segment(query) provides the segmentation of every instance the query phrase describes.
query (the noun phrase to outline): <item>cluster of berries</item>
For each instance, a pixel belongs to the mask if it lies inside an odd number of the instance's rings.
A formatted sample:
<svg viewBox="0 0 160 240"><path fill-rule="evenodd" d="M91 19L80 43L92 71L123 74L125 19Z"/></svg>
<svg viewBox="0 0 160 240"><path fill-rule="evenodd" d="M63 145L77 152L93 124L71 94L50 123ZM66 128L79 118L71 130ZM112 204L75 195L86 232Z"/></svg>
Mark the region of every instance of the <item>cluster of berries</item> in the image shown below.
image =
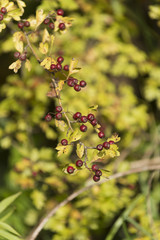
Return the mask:
<svg viewBox="0 0 160 240"><path fill-rule="evenodd" d="M102 176L102 172L103 171L99 170L99 166L95 164L93 165L92 166L92 170L94 173L93 179L96 183L97 182L100 180L100 176Z"/></svg>
<svg viewBox="0 0 160 240"><path fill-rule="evenodd" d="M62 110L62 107L60 106L56 106L56 110L55 117L58 121L59 120L62 118L62 112L61 114ZM48 122L52 120L52 115L49 113L45 116L45 120Z"/></svg>
<svg viewBox="0 0 160 240"><path fill-rule="evenodd" d="M98 144L96 148L97 148L97 150L101 151L103 148L108 149L110 148L110 145L114 144L114 141L110 141L108 142L106 141L102 144Z"/></svg>
<svg viewBox="0 0 160 240"><path fill-rule="evenodd" d="M74 87L74 90L78 92L82 89L81 88L85 87L87 84L84 80L81 80L79 83L78 79L71 77L69 77L66 82L68 83L66 84L70 87Z"/></svg>
<svg viewBox="0 0 160 240"><path fill-rule="evenodd" d="M86 123L88 121L90 122L92 126L93 126L97 125L97 121L94 115L92 114L91 113L86 116L81 116L83 115L79 112L77 112L73 115L73 119L77 121L82 123ZM83 124L80 126L80 130L83 132L86 132L87 130L87 126Z"/></svg>
<svg viewBox="0 0 160 240"><path fill-rule="evenodd" d="M20 52L15 52L14 55L14 57L22 61L25 61L27 57L26 54L26 52L20 54Z"/></svg>
<svg viewBox="0 0 160 240"><path fill-rule="evenodd" d="M62 62L63 64L64 58L61 56L60 55L57 59L57 64L51 64L50 69L54 71L58 71L62 70ZM63 68L65 71L69 71L69 65L65 65Z"/></svg>
<svg viewBox="0 0 160 240"><path fill-rule="evenodd" d="M43 23L46 25L49 25L49 28L53 30L55 28L55 24L52 22L50 22L51 19L50 18L46 18ZM65 27L65 23L61 22L61 24L60 22L58 26L60 30L65 30L66 26ZM64 15L64 11L62 9L58 9L57 11L57 15L63 16Z"/></svg>
<svg viewBox="0 0 160 240"><path fill-rule="evenodd" d="M28 27L26 28L30 27L30 22L28 21L21 22L23 21L19 22L18 23L18 28L23 29L24 27Z"/></svg>
<svg viewBox="0 0 160 240"><path fill-rule="evenodd" d="M0 15L0 21L2 21L4 16L4 14L8 13L7 12L7 9L4 7L2 7L0 11L1 12Z"/></svg>
<svg viewBox="0 0 160 240"><path fill-rule="evenodd" d="M68 166L67 168L67 172L70 174L72 174L74 172L75 168L72 166ZM78 167L82 167L83 165L83 161L79 159L79 160L76 161L76 166Z"/></svg>

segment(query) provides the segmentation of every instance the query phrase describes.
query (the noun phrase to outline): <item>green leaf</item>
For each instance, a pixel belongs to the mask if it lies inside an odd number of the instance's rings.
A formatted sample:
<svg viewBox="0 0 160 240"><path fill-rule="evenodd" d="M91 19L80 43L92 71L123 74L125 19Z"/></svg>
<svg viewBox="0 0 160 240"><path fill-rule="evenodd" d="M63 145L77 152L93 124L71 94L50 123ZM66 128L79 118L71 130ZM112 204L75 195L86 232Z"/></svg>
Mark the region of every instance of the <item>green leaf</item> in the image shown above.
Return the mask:
<svg viewBox="0 0 160 240"><path fill-rule="evenodd" d="M12 234L7 232L8 231L2 230L0 228L0 236L4 237L5 239L12 240L19 240L23 238L20 238Z"/></svg>
<svg viewBox="0 0 160 240"><path fill-rule="evenodd" d="M62 155L63 154L67 154L71 148L71 145L64 146L58 145L56 148L57 151L58 149L58 156Z"/></svg>
<svg viewBox="0 0 160 240"><path fill-rule="evenodd" d="M56 127L58 127L61 131L65 131L66 127L67 127L66 123L62 120L56 120L55 118L55 123Z"/></svg>
<svg viewBox="0 0 160 240"><path fill-rule="evenodd" d="M69 143L72 142L76 141L80 139L82 135L80 131L78 130L80 129L76 129L70 136L69 139Z"/></svg>
<svg viewBox="0 0 160 240"><path fill-rule="evenodd" d="M98 105L95 105L88 107L92 110L97 111L98 107Z"/></svg>
<svg viewBox="0 0 160 240"><path fill-rule="evenodd" d="M0 213L1 213L15 200L21 193L20 192L18 193L13 195L5 199L0 202Z"/></svg>
<svg viewBox="0 0 160 240"><path fill-rule="evenodd" d="M69 75L71 75L71 74L79 72L79 70L82 68L77 68L78 62L78 60L73 58L70 64L69 69Z"/></svg>
<svg viewBox="0 0 160 240"><path fill-rule="evenodd" d="M81 158L83 157L84 153L84 145L82 144L77 144L77 147L76 152L78 157Z"/></svg>
<svg viewBox="0 0 160 240"><path fill-rule="evenodd" d="M0 222L0 229L3 229L8 231L16 235L20 236L18 232L11 227L11 226L6 223L2 222Z"/></svg>

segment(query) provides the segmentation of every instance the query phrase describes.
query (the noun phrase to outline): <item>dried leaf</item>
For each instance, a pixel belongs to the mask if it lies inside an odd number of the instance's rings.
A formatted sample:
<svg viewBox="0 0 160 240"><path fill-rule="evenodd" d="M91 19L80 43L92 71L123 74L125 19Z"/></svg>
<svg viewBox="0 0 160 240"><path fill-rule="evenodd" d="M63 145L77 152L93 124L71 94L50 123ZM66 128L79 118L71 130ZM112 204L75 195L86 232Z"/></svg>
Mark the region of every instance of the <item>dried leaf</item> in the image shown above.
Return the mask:
<svg viewBox="0 0 160 240"><path fill-rule="evenodd" d="M65 81L61 80L59 81L58 81L56 89L59 93L62 89L64 84L64 82Z"/></svg>
<svg viewBox="0 0 160 240"><path fill-rule="evenodd" d="M14 62L9 66L9 69L13 69L16 74L18 71L21 67L21 62L22 61L18 60Z"/></svg>

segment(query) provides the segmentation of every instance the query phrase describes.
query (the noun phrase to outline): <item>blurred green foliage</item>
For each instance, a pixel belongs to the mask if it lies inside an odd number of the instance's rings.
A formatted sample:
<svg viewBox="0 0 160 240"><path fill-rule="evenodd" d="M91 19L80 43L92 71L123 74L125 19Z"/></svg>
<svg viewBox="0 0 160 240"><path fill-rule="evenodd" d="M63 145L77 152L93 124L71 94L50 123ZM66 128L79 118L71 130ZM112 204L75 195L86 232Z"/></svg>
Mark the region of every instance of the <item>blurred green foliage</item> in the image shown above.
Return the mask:
<svg viewBox="0 0 160 240"><path fill-rule="evenodd" d="M78 111L88 114L89 106L98 105L96 116L108 138L114 132L118 132L121 137L120 147L122 155L121 162L116 158L112 160L106 159L98 163L112 173L117 166L117 171L124 171L128 169L132 161L145 158L159 157L160 129L159 123L160 111L160 67L159 32L160 6L158 1L133 1L105 0L63 0L57 1L41 0L36 2L34 7L48 11L52 9L63 8L66 15L74 18L73 26L64 34L58 35L53 46L52 53L55 56L63 55L67 65L73 57L79 59L79 66L83 68L76 76L87 81L87 87L83 92L77 93L65 85L62 94L62 100L64 109L74 112ZM1 87L0 120L0 143L3 161L1 163L3 185L0 192L0 197L3 198L22 189L23 194L16 204L16 214L12 215L8 221L21 235L25 236L43 214L64 199L72 192L90 183L92 177L87 170L80 171L77 175L72 176L66 175L62 170L65 164L74 163L77 158L75 150L68 151L67 155L58 157L55 148L58 142L65 137L64 132L56 128L54 121L47 123L43 119L47 112L53 111L56 104L54 100L46 97L46 93L50 90L50 81L48 76L32 55L30 59L32 67L30 73L22 67L18 75L8 71L6 81ZM133 175L94 187L81 195L77 199L60 209L54 217L50 219L38 239L53 240L84 240L91 239L96 240L127 239L141 240L160 239L159 231L160 227L160 215L159 211L160 199L159 193L160 187L158 174L154 176L152 188L148 190L148 183L151 178L150 172L137 175ZM11 64L13 54L15 50L9 26L2 34L0 40L0 53L10 56L10 61L7 66ZM89 145L97 145L97 136L89 130L85 136L85 141ZM32 3L26 0L26 18L33 14ZM151 201L151 213L147 208ZM92 161L93 156L89 151L89 157ZM37 40L36 36L33 40L36 44ZM7 160L7 167L3 166ZM15 31L19 30L15 26Z"/></svg>

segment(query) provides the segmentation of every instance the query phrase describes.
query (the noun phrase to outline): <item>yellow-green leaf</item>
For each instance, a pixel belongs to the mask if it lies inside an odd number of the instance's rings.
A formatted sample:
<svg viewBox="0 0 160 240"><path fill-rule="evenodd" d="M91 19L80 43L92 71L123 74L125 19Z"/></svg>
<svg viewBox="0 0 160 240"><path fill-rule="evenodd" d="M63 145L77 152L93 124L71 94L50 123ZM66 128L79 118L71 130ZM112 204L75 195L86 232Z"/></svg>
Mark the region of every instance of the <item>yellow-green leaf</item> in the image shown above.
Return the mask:
<svg viewBox="0 0 160 240"><path fill-rule="evenodd" d="M40 210L44 205L46 199L45 195L41 192L37 190L34 190L31 195L31 197L36 208Z"/></svg>
<svg viewBox="0 0 160 240"><path fill-rule="evenodd" d="M13 69L16 74L18 71L21 67L21 62L22 61L18 60L14 62L9 66L9 69Z"/></svg>
<svg viewBox="0 0 160 240"><path fill-rule="evenodd" d="M71 145L64 146L60 145L59 144L56 148L57 151L58 149L58 156L62 155L63 154L67 154L71 148Z"/></svg>
<svg viewBox="0 0 160 240"><path fill-rule="evenodd" d="M25 63L25 69L26 67L29 72L31 69L31 62L27 59Z"/></svg>
<svg viewBox="0 0 160 240"><path fill-rule="evenodd" d="M81 132L78 130L80 129L76 129L70 136L69 138L69 142L73 142L79 140L82 136Z"/></svg>
<svg viewBox="0 0 160 240"><path fill-rule="evenodd" d="M43 54L47 54L48 52L48 43L42 43L42 41L39 45L39 51Z"/></svg>
<svg viewBox="0 0 160 240"><path fill-rule="evenodd" d="M26 7L26 5L24 1L18 0L17 1L18 7L19 7L22 13L24 13L24 7Z"/></svg>
<svg viewBox="0 0 160 240"><path fill-rule="evenodd" d="M56 127L58 127L61 131L65 131L65 130L67 126L67 125L64 121L60 120L56 120L55 118L55 123Z"/></svg>
<svg viewBox="0 0 160 240"><path fill-rule="evenodd" d="M50 35L46 28L45 28L43 32L42 42L45 43L46 42L50 42Z"/></svg>
<svg viewBox="0 0 160 240"><path fill-rule="evenodd" d="M37 29L39 25L43 22L46 16L43 12L43 11L44 10L40 9L36 11L36 29Z"/></svg>
<svg viewBox="0 0 160 240"><path fill-rule="evenodd" d="M78 142L76 152L78 157L81 158L83 157L84 153L84 145L83 144L79 144Z"/></svg>
<svg viewBox="0 0 160 240"><path fill-rule="evenodd" d="M79 71L80 69L81 68L77 68L78 62L78 60L73 58L71 61L69 68L69 75L70 75Z"/></svg>
<svg viewBox="0 0 160 240"><path fill-rule="evenodd" d="M1 25L0 23L0 33L4 28L5 30L6 26L3 22Z"/></svg>
<svg viewBox="0 0 160 240"><path fill-rule="evenodd" d="M117 133L114 133L111 137L107 139L107 141L111 141L118 142L120 141L120 138Z"/></svg>
<svg viewBox="0 0 160 240"><path fill-rule="evenodd" d="M62 89L64 84L64 82L65 81L61 80L59 81L58 81L56 89L59 93Z"/></svg>
<svg viewBox="0 0 160 240"><path fill-rule="evenodd" d="M40 65L47 69L50 69L50 67L52 63L52 58L50 57L46 57L41 63Z"/></svg>

